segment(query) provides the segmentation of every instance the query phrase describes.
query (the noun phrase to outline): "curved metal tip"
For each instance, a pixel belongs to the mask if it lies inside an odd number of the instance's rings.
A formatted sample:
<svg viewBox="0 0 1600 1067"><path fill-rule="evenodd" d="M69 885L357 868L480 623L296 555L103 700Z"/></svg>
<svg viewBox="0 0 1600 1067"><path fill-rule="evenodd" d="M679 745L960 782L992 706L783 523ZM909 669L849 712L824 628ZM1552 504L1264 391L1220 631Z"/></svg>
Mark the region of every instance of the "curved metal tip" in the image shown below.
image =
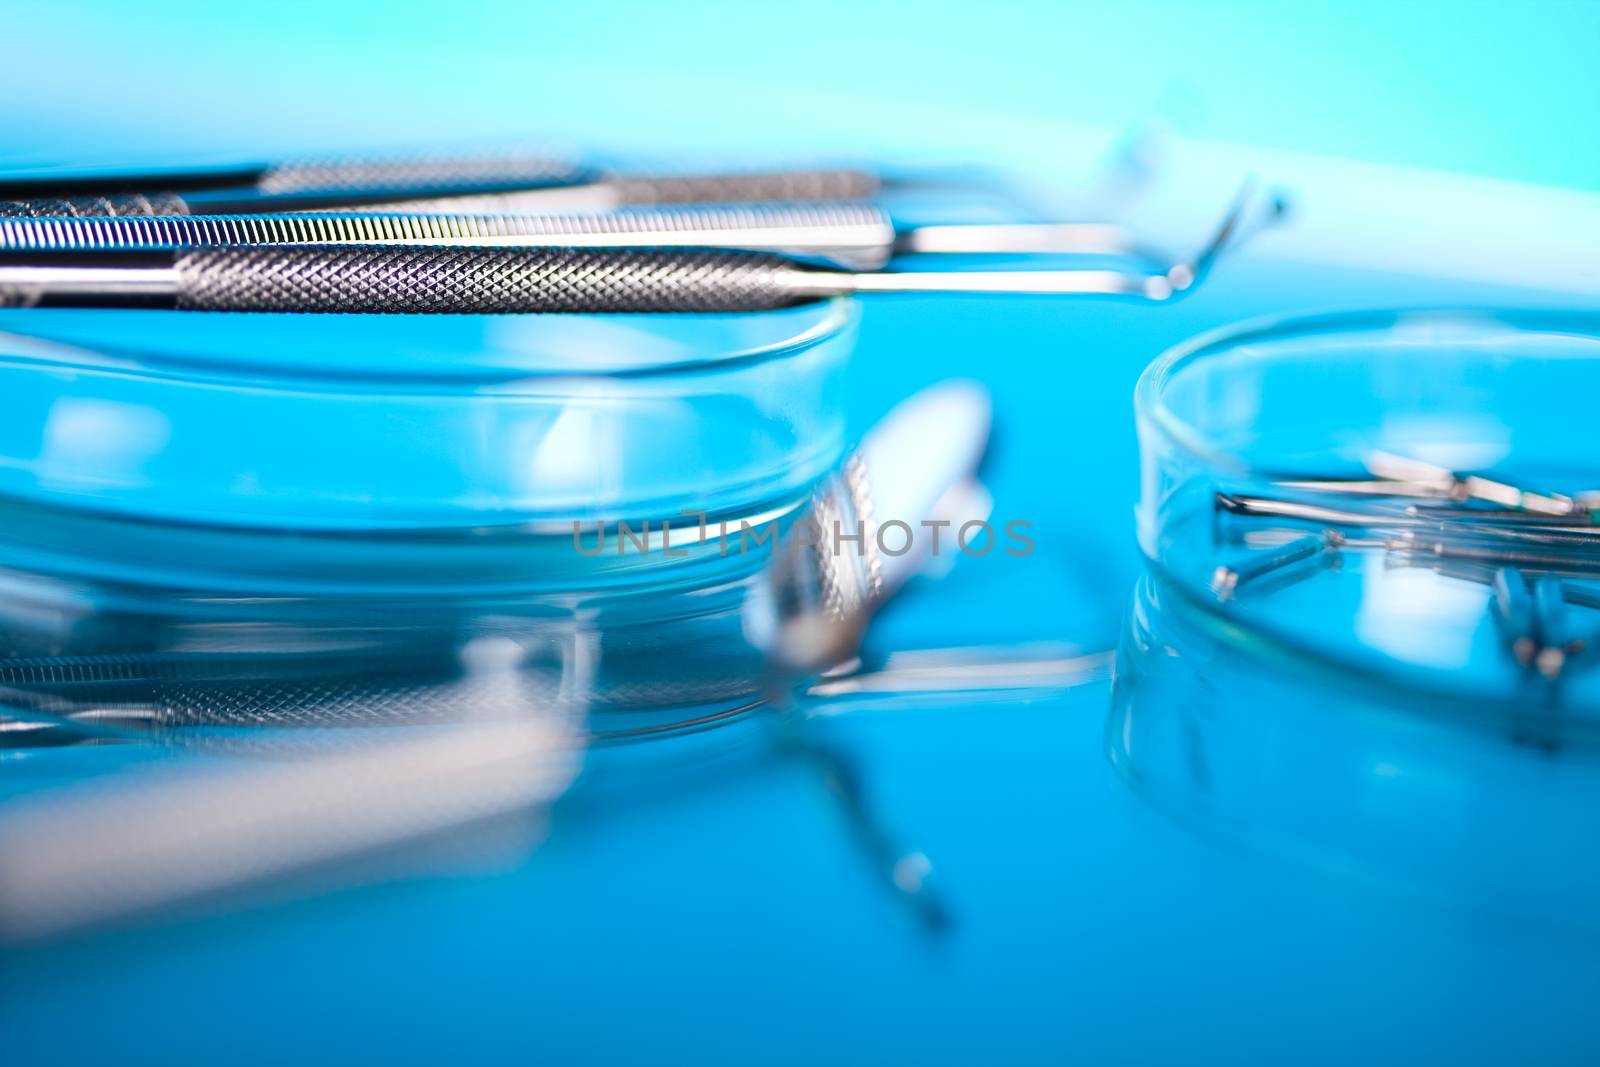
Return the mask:
<svg viewBox="0 0 1600 1067"><path fill-rule="evenodd" d="M1191 289L1204 279L1224 254L1238 247L1255 235L1280 223L1290 210L1290 198L1280 189L1261 190L1254 175L1244 181L1226 213L1209 238L1192 258L1173 265L1165 275L1174 295Z"/></svg>

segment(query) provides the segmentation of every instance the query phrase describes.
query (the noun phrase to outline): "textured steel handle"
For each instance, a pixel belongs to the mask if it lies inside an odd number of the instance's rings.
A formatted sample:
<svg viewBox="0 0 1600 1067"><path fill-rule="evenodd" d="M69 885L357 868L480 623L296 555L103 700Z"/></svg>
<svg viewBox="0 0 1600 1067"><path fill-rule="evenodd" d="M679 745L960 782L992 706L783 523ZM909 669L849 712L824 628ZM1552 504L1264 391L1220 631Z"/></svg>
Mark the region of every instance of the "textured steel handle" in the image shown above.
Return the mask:
<svg viewBox="0 0 1600 1067"><path fill-rule="evenodd" d="M870 172L848 169L822 169L732 174L717 176L615 178L608 182L622 204L643 206L664 204L869 200L881 192L881 181Z"/></svg>
<svg viewBox="0 0 1600 1067"><path fill-rule="evenodd" d="M424 156L412 158L291 161L254 171L221 172L214 180L182 172L171 176L171 190L157 192L146 186L118 188L122 181L156 181L160 178L104 178L105 188L82 188L89 179L63 178L63 195L40 195L0 202L0 217L114 217L174 215L235 211L284 210L297 206L320 206L445 195L491 194L508 190L544 189L599 180L598 173L562 159L536 155L508 155L479 157ZM25 190L40 183L20 183Z"/></svg>
<svg viewBox="0 0 1600 1067"><path fill-rule="evenodd" d="M0 201L0 218L103 217L210 214L366 205L392 212L515 213L540 210L540 196L591 197L607 206L826 201L859 201L874 198L882 187L877 177L865 171L842 169L787 171L706 176L620 178L595 183L595 176L558 160L488 159L393 162L371 161L289 164L267 170L253 188L194 191L183 195L169 192L121 193Z"/></svg>
<svg viewBox="0 0 1600 1067"><path fill-rule="evenodd" d="M506 154L477 157L438 155L403 158L310 159L285 162L266 169L256 186L264 196L292 196L326 192L372 191L378 193L440 189L458 190L508 188L529 188L594 180L595 173L566 159L541 155Z"/></svg>
<svg viewBox="0 0 1600 1067"><path fill-rule="evenodd" d="M184 309L288 312L371 313L672 312L765 310L795 305L811 298L800 284L807 272L785 259L753 253L633 250L440 248L409 246L307 246L183 251L173 262L178 279L177 306Z"/></svg>
<svg viewBox="0 0 1600 1067"><path fill-rule="evenodd" d="M877 207L859 203L667 207L596 214L477 216L390 214L284 214L176 216L145 218L0 218L0 252L70 250L135 251L221 245L383 244L487 246L640 247L712 247L822 256L862 270L883 265L892 251L895 233L891 219Z"/></svg>
<svg viewBox="0 0 1600 1067"><path fill-rule="evenodd" d="M182 198L173 194L153 192L42 198L24 200L0 201L0 218L93 218L186 215L188 210Z"/></svg>

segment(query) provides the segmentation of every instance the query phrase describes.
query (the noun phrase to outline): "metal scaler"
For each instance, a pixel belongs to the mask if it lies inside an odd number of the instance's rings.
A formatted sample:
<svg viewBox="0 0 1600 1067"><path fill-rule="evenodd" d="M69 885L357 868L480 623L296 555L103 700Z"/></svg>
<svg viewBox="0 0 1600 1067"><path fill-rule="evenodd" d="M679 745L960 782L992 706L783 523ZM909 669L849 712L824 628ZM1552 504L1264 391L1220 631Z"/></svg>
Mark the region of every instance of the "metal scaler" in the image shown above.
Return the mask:
<svg viewBox="0 0 1600 1067"><path fill-rule="evenodd" d="M1168 301L1197 285L1227 248L1278 217L1282 201L1260 198L1248 187L1197 253L1161 268L847 272L789 256L755 252L669 248L478 247L415 245L305 245L181 247L166 251L57 250L0 254L0 306L114 306L206 311L451 314L558 312L722 312L774 310L835 296L896 293L1116 296L1154 302Z"/></svg>
<svg viewBox="0 0 1600 1067"><path fill-rule="evenodd" d="M344 209L445 213L499 213L608 210L633 205L871 199L883 189L884 181L870 172L845 167L699 175L616 175L546 151L468 156L441 154L389 157L321 159L171 170L74 174L43 172L0 176L0 217L120 217L150 215L206 215Z"/></svg>
<svg viewBox="0 0 1600 1067"><path fill-rule="evenodd" d="M927 225L900 229L885 210L870 203L841 201L774 205L743 204L635 209L614 212L528 215L349 214L323 213L132 217L0 217L0 253L64 251L146 252L215 246L332 245L398 245L505 248L540 247L601 248L715 248L770 252L822 260L849 270L878 270L899 256L1027 254L1115 256L1133 258L1155 269L1166 269L1173 257L1143 246L1123 227L1109 224L1055 223Z"/></svg>

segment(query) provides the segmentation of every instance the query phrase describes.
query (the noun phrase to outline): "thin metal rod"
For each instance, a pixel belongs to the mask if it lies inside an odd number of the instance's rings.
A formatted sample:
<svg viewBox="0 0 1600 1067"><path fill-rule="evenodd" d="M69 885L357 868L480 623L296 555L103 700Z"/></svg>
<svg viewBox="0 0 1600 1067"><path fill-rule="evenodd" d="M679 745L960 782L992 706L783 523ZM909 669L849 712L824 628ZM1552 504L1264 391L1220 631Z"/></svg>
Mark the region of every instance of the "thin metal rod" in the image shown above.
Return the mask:
<svg viewBox="0 0 1600 1067"><path fill-rule="evenodd" d="M403 245L424 247L733 248L826 259L849 269L874 269L888 262L895 240L894 226L885 211L867 204L821 203L783 206L744 205L647 209L607 214L506 215L365 214L250 214L246 215L0 219L0 251L142 251L221 246L240 247L294 245Z"/></svg>
<svg viewBox="0 0 1600 1067"><path fill-rule="evenodd" d="M898 239L898 251L907 254L1053 254L1064 253L1118 256L1137 255L1143 258L1157 259L1135 242L1126 228L1118 225L1098 223L1015 223L1011 224L965 224L920 226L903 231Z"/></svg>
<svg viewBox="0 0 1600 1067"><path fill-rule="evenodd" d="M1326 531L1320 534L1300 537L1269 551L1254 555L1242 561L1218 566L1212 574L1211 589L1217 599L1225 601L1233 598L1243 586L1298 563L1338 549L1343 543L1343 539L1336 531Z"/></svg>
<svg viewBox="0 0 1600 1067"><path fill-rule="evenodd" d="M1521 667L1535 671L1552 682L1557 681L1577 655L1584 651L1586 642L1574 634L1569 623L1569 604L1592 607L1571 596L1565 583L1555 575L1542 575L1533 580L1531 594L1524 574L1516 567L1500 567L1491 578L1493 612L1511 654Z"/></svg>
<svg viewBox="0 0 1600 1067"><path fill-rule="evenodd" d="M1111 295L1139 297L1156 301L1169 299L1175 292L1164 276L1149 276L1102 270L1049 270L1041 271L908 272L853 274L821 274L793 279L794 289L809 296L880 293L1052 295Z"/></svg>
<svg viewBox="0 0 1600 1067"><path fill-rule="evenodd" d="M511 188L595 180L599 172L541 146L483 154L431 153L295 159L119 171L11 171L0 173L0 198L111 196L136 192L163 194L221 194L231 198L289 195L331 190L346 194L387 194L429 191Z"/></svg>
<svg viewBox="0 0 1600 1067"><path fill-rule="evenodd" d="M1210 237L1191 258L1171 263L1164 271L1153 273L1085 269L1021 271L905 272L828 276L828 280L796 279L794 284L810 295L833 295L837 293L907 293L1050 295L1102 295L1134 297L1156 302L1166 301L1192 288L1203 279L1224 252L1260 230L1276 224L1287 210L1284 198L1274 193L1262 198L1253 181L1247 181Z"/></svg>
<svg viewBox="0 0 1600 1067"><path fill-rule="evenodd" d="M1231 601L1244 589L1278 574L1291 581L1304 579L1289 570L1293 565L1352 549L1374 549L1402 561L1423 561L1448 575L1489 585L1491 611L1509 654L1522 669L1535 671L1553 685L1591 644L1570 627L1568 605L1600 609L1600 598L1569 586L1559 571L1545 570L1532 579L1531 588L1522 567L1564 566L1571 561L1542 559L1536 554L1517 552L1487 552L1469 545L1419 539L1413 531L1379 539L1349 539L1336 530L1291 539L1240 560L1218 566L1213 573L1210 589L1219 601ZM1459 567L1462 561L1485 564L1492 569ZM1453 561L1456 567L1442 566Z"/></svg>
<svg viewBox="0 0 1600 1067"><path fill-rule="evenodd" d="M57 192L30 180L14 184L13 195L25 199L5 199L5 184L0 180L0 217L248 214L290 211L382 211L408 213L486 214L608 211L627 206L728 203L787 203L801 201L871 200L883 189L883 180L868 171L844 168L696 175L616 176L550 159L470 160L444 158L406 161L361 160L269 168L238 186L216 185L203 177L191 184L180 175L172 188L159 188L142 179L138 191L119 185L98 189L65 179Z"/></svg>
<svg viewBox="0 0 1600 1067"><path fill-rule="evenodd" d="M1559 494L1537 492L1481 475L1458 472L1436 464L1379 451L1368 455L1366 465L1376 479L1294 479L1277 482L1281 487L1307 491L1357 495L1413 497L1460 504L1475 500L1494 505L1507 512L1540 515L1555 518L1586 518L1589 508L1583 500Z"/></svg>
<svg viewBox="0 0 1600 1067"><path fill-rule="evenodd" d="M1544 575L1535 579L1532 592L1535 626L1539 647L1533 661L1538 671L1547 678L1554 680L1561 675L1565 667L1572 637L1569 630L1563 581L1554 575Z"/></svg>
<svg viewBox="0 0 1600 1067"><path fill-rule="evenodd" d="M1600 527L1587 522L1529 521L1509 521L1493 512L1464 508L1447 511L1440 509L1341 509L1313 502L1218 491L1213 500L1218 511L1241 516L1281 518L1346 528L1431 531L1454 537L1469 535L1495 541L1521 542L1532 545L1578 549L1600 546Z"/></svg>
<svg viewBox="0 0 1600 1067"><path fill-rule="evenodd" d="M1532 492L1506 483L1476 475L1463 475L1439 465L1382 452L1376 452L1368 457L1367 466L1374 473L1384 478L1436 484L1449 499L1477 499L1507 508L1559 516L1572 514L1576 506L1570 497Z"/></svg>
<svg viewBox="0 0 1600 1067"><path fill-rule="evenodd" d="M1534 629L1534 610L1525 579L1520 570L1514 567L1500 567L1495 570L1491 582L1495 615L1514 659L1524 667L1531 666L1539 644Z"/></svg>
<svg viewBox="0 0 1600 1067"><path fill-rule="evenodd" d="M63 297L121 297L170 296L178 292L181 280L178 270L171 266L115 266L23 265L0 265L0 288L26 292L46 292Z"/></svg>
<svg viewBox="0 0 1600 1067"><path fill-rule="evenodd" d="M515 214L579 213L607 213L624 209L679 203L753 203L812 198L800 196L773 197L754 190L731 190L725 194L662 193L674 180L639 179L632 181L604 180L576 184L493 193L405 198L371 197L332 209L391 213L484 216ZM877 192L877 181L862 175L863 199ZM828 188L829 200L849 190ZM687 180L714 182L722 179L708 178Z"/></svg>
<svg viewBox="0 0 1600 1067"><path fill-rule="evenodd" d="M1418 524L1422 520L1403 514L1376 515L1371 512L1336 508L1302 501L1219 491L1213 496L1216 511L1242 516L1280 518L1337 526L1363 528L1378 524L1398 527Z"/></svg>
<svg viewBox="0 0 1600 1067"><path fill-rule="evenodd" d="M1194 286L1230 239L1254 201L1247 188L1199 254L1160 273L1100 269L858 273L824 269L804 260L743 250L664 248L464 247L406 244L201 245L157 252L121 249L103 253L116 262L101 263L94 248L20 252L12 263L0 262L0 302L19 306L123 304L176 307L187 310L358 313L694 312L767 310L837 295L884 293L1099 295L1166 301Z"/></svg>
<svg viewBox="0 0 1600 1067"><path fill-rule="evenodd" d="M149 250L216 245L351 244L486 247L723 247L823 258L851 270L877 270L901 254L989 255L1014 253L1132 257L1156 269L1167 270L1171 259L1137 244L1123 227L1104 224L971 224L924 226L898 232L888 212L869 204L844 202L782 205L728 205L634 209L615 212L520 215L443 215L431 213L323 213L166 216L0 218L0 251L107 250Z"/></svg>

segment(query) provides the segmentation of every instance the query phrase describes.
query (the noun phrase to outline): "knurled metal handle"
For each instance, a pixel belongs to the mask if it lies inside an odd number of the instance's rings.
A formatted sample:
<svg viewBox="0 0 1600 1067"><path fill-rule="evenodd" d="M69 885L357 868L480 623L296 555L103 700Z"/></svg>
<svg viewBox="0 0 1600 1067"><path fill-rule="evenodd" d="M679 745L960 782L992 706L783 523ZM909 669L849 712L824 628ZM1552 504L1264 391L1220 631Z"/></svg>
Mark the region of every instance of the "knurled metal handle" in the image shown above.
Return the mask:
<svg viewBox="0 0 1600 1067"><path fill-rule="evenodd" d="M24 200L0 201L0 219L137 217L185 215L188 210L183 198L169 193L129 193L119 194L40 198Z"/></svg>
<svg viewBox="0 0 1600 1067"><path fill-rule="evenodd" d="M541 155L503 154L477 157L440 154L414 157L292 160L266 168L256 185L264 196L291 196L315 193L369 190L379 194L401 190L496 188L528 188L595 180L595 173L564 158Z"/></svg>
<svg viewBox="0 0 1600 1067"><path fill-rule="evenodd" d="M643 206L659 204L869 200L881 193L881 183L877 176L865 171L848 168L744 173L714 176L615 178L607 183L616 193L620 203Z"/></svg>
<svg viewBox="0 0 1600 1067"><path fill-rule="evenodd" d="M847 169L800 170L705 176L617 178L594 183L579 172L554 160L544 167L520 160L522 169L513 171L505 160L456 161L401 164L368 162L288 164L265 171L255 187L247 190L201 191L181 195L168 192L122 193L0 201L0 218L157 216L286 210L298 200L315 207L322 201L400 212L520 213L540 210L540 200L556 194L564 198L592 199L606 206L862 201L874 198L882 186L870 172Z"/></svg>
<svg viewBox="0 0 1600 1067"><path fill-rule="evenodd" d="M800 304L811 298L798 283L808 273L789 261L768 255L724 251L447 248L407 246L308 246L189 250L173 260L178 282L177 307L195 310L370 313L669 312L767 310Z"/></svg>
<svg viewBox="0 0 1600 1067"><path fill-rule="evenodd" d="M498 191L546 188L598 181L598 172L557 157L510 154L478 157L437 156L298 160L257 168L239 168L212 174L206 171L143 175L62 176L58 192L46 177L9 182L0 175L0 194L8 190L12 199L0 203L0 217L115 217L215 213L228 210L284 210L297 204L358 202L443 195L491 194Z"/></svg>
<svg viewBox="0 0 1600 1067"><path fill-rule="evenodd" d="M0 218L0 251L136 251L222 245L368 244L602 247L712 247L818 256L856 268L880 267L891 255L896 235L892 221L881 209L859 202L667 207L592 214L533 215L307 214L200 215L135 218Z"/></svg>

